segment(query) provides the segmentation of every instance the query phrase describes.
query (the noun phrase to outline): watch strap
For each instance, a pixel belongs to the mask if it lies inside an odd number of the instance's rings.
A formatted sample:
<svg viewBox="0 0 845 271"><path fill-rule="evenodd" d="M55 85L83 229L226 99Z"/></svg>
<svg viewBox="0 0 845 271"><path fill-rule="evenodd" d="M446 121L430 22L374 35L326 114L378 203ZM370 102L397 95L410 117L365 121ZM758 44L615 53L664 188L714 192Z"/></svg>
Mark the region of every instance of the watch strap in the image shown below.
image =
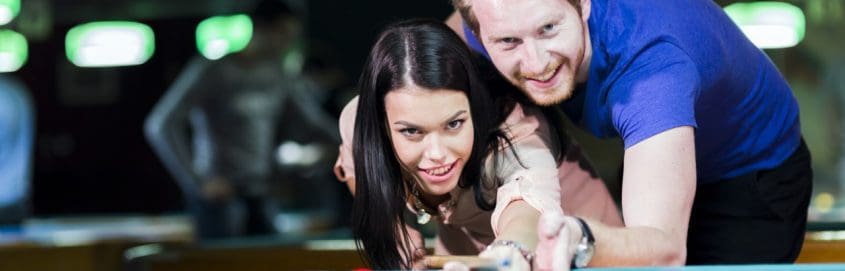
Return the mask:
<svg viewBox="0 0 845 271"><path fill-rule="evenodd" d="M574 217L578 223L582 231L582 235L575 251L575 254L572 259L571 266L572 269L580 268L585 267L592 257L592 253L594 253L594 246L595 240L589 227L587 223L582 219L578 217Z"/></svg>
<svg viewBox="0 0 845 271"><path fill-rule="evenodd" d="M587 238L588 243L594 243L595 241L594 237L588 225L582 218L578 217L573 217L577 220L582 231L583 237Z"/></svg>

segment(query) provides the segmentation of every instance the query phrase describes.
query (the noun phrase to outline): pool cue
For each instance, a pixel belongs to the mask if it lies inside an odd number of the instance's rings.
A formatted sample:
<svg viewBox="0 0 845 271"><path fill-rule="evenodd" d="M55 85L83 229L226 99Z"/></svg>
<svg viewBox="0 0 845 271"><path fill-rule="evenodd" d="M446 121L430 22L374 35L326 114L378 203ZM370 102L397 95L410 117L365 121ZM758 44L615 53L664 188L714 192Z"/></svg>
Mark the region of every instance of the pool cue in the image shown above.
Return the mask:
<svg viewBox="0 0 845 271"><path fill-rule="evenodd" d="M424 264L429 268L442 268L444 264L451 261L455 261L460 262L466 265L472 269L478 268L485 269L489 268L494 270L498 267L493 260L481 258L477 256L458 256L436 255L426 256L424 260Z"/></svg>

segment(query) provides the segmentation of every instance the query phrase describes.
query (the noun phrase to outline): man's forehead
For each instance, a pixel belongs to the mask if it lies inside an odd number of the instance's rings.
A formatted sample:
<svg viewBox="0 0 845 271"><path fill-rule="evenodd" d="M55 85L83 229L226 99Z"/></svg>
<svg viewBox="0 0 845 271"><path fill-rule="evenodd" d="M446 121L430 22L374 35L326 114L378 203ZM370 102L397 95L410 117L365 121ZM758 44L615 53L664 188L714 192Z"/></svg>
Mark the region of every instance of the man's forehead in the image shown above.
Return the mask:
<svg viewBox="0 0 845 271"><path fill-rule="evenodd" d="M473 11L480 24L489 24L493 25L500 24L503 26L511 25L507 21L513 20L514 15L504 11L506 11L513 7L515 3L508 3L512 0L472 0L473 6L472 4Z"/></svg>
<svg viewBox="0 0 845 271"><path fill-rule="evenodd" d="M480 27L481 32L490 35L498 35L501 33L509 33L514 31L531 30L538 26L546 23L556 13L560 13L560 3L555 3L561 0L471 0L473 4L472 8Z"/></svg>
<svg viewBox="0 0 845 271"><path fill-rule="evenodd" d="M478 17L478 13L487 14L491 14L501 13L501 10L508 5L510 0L468 0L471 4L474 14L475 12ZM496 15L502 15L498 14Z"/></svg>

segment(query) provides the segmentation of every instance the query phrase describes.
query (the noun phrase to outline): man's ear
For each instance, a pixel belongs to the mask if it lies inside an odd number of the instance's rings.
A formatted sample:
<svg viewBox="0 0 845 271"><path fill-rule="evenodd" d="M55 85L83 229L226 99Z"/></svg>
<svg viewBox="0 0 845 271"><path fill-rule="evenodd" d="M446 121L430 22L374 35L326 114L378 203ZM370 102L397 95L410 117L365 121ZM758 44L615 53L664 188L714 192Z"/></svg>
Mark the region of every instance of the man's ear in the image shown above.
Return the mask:
<svg viewBox="0 0 845 271"><path fill-rule="evenodd" d="M591 0L579 0L580 4L582 19L586 23L590 16L591 6Z"/></svg>

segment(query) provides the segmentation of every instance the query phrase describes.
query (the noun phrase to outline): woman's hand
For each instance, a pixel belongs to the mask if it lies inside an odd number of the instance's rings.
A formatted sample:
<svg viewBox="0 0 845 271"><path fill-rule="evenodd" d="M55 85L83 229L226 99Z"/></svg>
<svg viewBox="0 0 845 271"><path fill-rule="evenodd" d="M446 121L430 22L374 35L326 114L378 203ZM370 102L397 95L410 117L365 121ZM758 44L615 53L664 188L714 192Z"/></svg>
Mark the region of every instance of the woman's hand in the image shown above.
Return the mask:
<svg viewBox="0 0 845 271"><path fill-rule="evenodd" d="M477 256L482 261L452 261L448 262L443 265L443 270L448 271L467 271L472 269L477 270L491 270L524 271L531 270L531 264L521 250L515 245L509 245L494 243Z"/></svg>
<svg viewBox="0 0 845 271"><path fill-rule="evenodd" d="M425 265L425 257L427 253L424 242L424 238L420 232L412 227L406 224L404 226L409 236L411 244L405 244L405 240L402 240L403 245L400 250L404 247L409 247L411 250L411 260L410 258L411 265L412 270L423 270L428 268ZM403 256L403 260L405 260L404 255Z"/></svg>
<svg viewBox="0 0 845 271"><path fill-rule="evenodd" d="M498 245L494 245L485 250L478 255L481 258L489 259L496 263L498 270L521 271L526 271L531 270L531 262L524 256L520 250L512 246Z"/></svg>

